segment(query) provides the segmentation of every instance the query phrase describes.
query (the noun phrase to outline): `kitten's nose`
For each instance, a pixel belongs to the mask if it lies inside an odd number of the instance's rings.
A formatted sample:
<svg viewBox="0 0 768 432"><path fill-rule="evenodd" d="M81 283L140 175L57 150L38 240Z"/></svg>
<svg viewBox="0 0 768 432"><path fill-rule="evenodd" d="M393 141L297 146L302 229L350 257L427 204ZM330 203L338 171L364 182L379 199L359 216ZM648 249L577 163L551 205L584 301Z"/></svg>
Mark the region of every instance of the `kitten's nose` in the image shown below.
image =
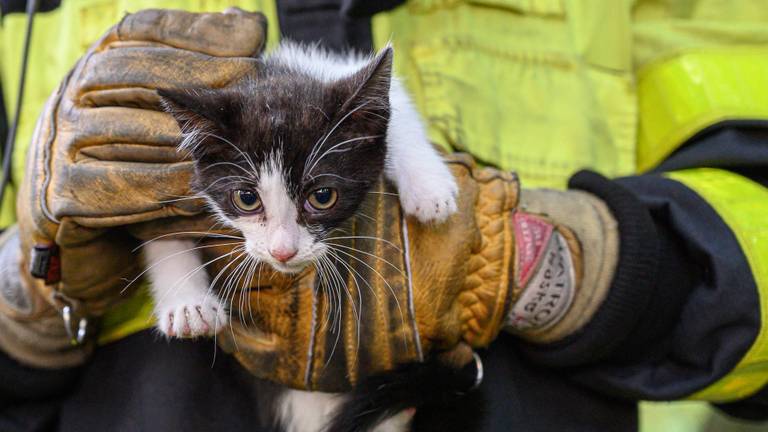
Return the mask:
<svg viewBox="0 0 768 432"><path fill-rule="evenodd" d="M297 249L273 249L275 250L270 250L270 254L276 259L281 262L284 263L294 257L297 253Z"/></svg>

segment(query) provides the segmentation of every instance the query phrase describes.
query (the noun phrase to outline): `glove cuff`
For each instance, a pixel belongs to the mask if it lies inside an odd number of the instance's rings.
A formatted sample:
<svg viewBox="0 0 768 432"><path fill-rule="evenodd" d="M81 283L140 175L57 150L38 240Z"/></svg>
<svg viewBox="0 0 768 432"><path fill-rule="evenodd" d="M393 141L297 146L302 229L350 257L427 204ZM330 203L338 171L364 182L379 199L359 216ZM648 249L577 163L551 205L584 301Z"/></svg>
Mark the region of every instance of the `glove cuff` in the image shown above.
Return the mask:
<svg viewBox="0 0 768 432"><path fill-rule="evenodd" d="M580 191L541 190L522 190L520 208L515 217L517 259L515 275L516 289L519 293L510 309L505 328L510 332L534 343L553 343L577 332L590 320L605 299L618 260L619 238L617 223L606 204L594 195Z"/></svg>
<svg viewBox="0 0 768 432"><path fill-rule="evenodd" d="M604 290L602 301L581 320L585 323L560 340L529 345L526 350L529 356L540 364L556 366L575 366L597 361L610 355L625 341L626 337L636 326L642 312L647 309L653 293L654 277L658 263L658 234L649 213L633 194L620 185L592 172L583 171L576 174L569 183L569 187L587 192L604 203L612 215L618 235L619 252L612 261L603 261L604 265L610 264L614 269L604 286L595 286L584 283L580 286L581 296L595 290ZM594 239L580 238L582 245L585 249L594 247ZM569 190L568 194L581 192ZM568 314L579 313L575 309ZM585 267L585 275L590 271Z"/></svg>

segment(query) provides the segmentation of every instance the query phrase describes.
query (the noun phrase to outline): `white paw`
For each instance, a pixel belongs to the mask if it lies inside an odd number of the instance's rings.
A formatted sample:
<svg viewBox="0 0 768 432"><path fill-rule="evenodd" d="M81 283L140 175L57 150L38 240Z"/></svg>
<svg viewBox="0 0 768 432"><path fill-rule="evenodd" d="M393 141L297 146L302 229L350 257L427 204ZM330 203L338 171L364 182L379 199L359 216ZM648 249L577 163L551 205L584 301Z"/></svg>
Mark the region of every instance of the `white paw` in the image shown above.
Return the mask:
<svg viewBox="0 0 768 432"><path fill-rule="evenodd" d="M448 169L444 168L444 173L439 173L406 180L401 179L398 183L399 193L401 204L406 214L417 217L420 222L425 223L434 222L439 223L444 221L458 210L456 202L458 190L455 180Z"/></svg>
<svg viewBox="0 0 768 432"><path fill-rule="evenodd" d="M166 300L164 304L156 306L155 311L158 321L158 329L168 337L192 338L204 336L211 336L219 332L229 320L224 308L217 299L207 296L196 298Z"/></svg>

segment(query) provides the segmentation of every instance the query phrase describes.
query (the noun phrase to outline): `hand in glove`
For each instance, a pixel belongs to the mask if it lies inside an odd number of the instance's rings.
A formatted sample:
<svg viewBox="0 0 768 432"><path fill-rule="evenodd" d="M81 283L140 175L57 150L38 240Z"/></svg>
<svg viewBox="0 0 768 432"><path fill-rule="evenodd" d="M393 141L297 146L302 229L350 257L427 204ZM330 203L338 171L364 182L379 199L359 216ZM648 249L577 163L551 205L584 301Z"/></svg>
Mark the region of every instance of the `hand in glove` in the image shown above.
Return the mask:
<svg viewBox="0 0 768 432"><path fill-rule="evenodd" d="M345 238L327 242L335 252L334 267L306 271L297 279L273 274L266 268L259 278L242 278L241 287L249 301L239 302L241 319L232 319L233 330L220 333L219 342L255 375L302 389L336 392L344 391L372 375L440 355L457 367L472 359L463 348L488 346L503 328L533 342L553 342L578 330L594 313L608 289L616 259L618 244L616 223L604 202L587 192L520 190L516 175L487 168L477 168L469 157L454 154L448 160L459 186L458 212L441 225L426 225L404 218L394 194L383 185L362 206L367 217L353 218L345 227ZM585 253L580 244L589 244Z"/></svg>
<svg viewBox="0 0 768 432"><path fill-rule="evenodd" d="M131 252L137 242L127 231L140 238L153 236L157 229L183 231L211 225L196 218L167 218L196 215L202 210L199 200L179 199L188 195L191 166L176 150L179 132L176 122L161 110L155 88L222 87L237 79L256 65L254 58L264 47L266 22L262 15L233 10L227 13L196 14L179 11L147 10L126 16L90 48L43 107L30 147L25 177L18 197L18 238L4 243L6 248L20 241L20 253L6 253L4 265L21 268L22 286L5 286L0 303L0 348L23 363L39 367L70 366L82 362L92 345L72 346L69 340L81 338L89 329L85 317L98 317L121 297L121 287L141 270L137 254ZM129 230L114 229L128 224Z"/></svg>

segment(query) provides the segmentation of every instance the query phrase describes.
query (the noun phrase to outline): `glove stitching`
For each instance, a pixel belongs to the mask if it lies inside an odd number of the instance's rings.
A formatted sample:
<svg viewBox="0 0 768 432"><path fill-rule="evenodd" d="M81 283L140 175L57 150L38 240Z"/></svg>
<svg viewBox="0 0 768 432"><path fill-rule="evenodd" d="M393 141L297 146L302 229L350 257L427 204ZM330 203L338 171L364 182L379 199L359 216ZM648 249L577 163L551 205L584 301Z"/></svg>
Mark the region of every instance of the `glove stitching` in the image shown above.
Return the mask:
<svg viewBox="0 0 768 432"><path fill-rule="evenodd" d="M60 85L55 98L55 105L51 111L50 116L50 129L48 137L43 148L43 176L44 174L43 183L40 193L41 195L40 206L43 213L49 220L57 224L61 223L53 214L50 210L47 203L47 193L52 177L52 151L53 143L56 137L57 127L56 121L61 102L64 96L64 90L68 84L72 76L72 71L65 78Z"/></svg>

